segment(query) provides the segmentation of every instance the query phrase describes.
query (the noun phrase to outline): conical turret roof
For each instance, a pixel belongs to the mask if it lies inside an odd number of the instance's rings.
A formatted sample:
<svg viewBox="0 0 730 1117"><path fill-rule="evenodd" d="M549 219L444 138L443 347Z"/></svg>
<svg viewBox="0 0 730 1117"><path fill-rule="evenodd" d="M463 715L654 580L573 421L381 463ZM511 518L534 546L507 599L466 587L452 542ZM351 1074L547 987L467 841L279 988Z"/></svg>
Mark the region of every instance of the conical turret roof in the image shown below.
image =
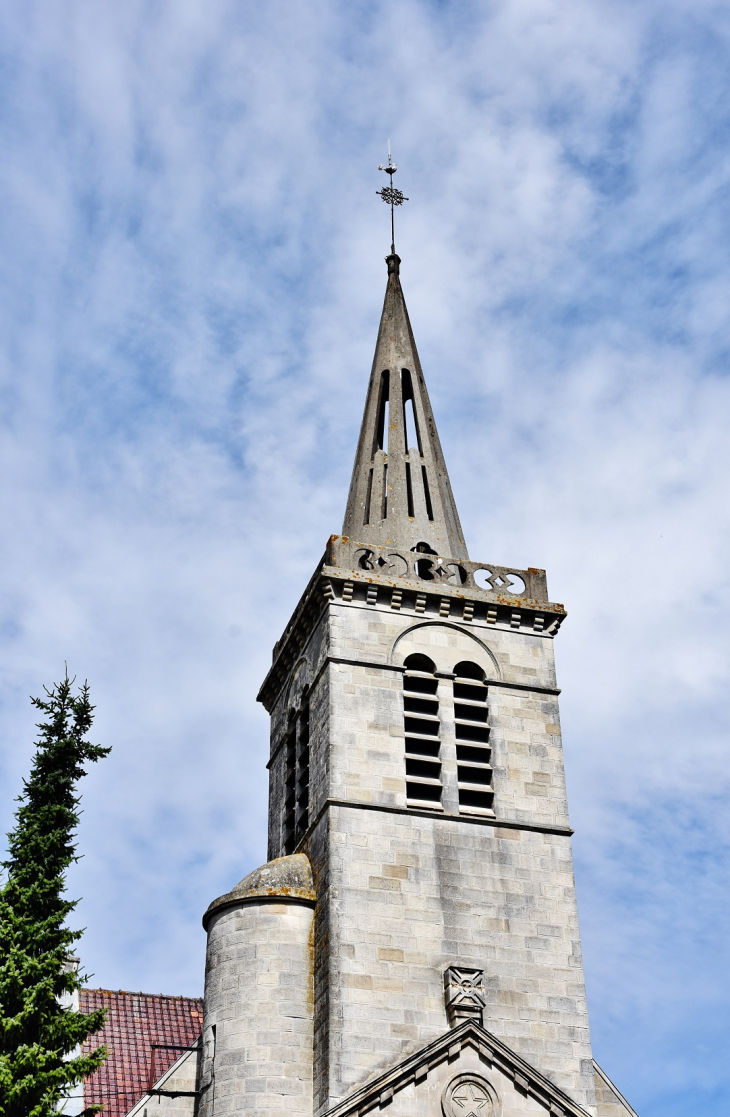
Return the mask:
<svg viewBox="0 0 730 1117"><path fill-rule="evenodd" d="M469 559L399 279L400 258L394 253L387 257L388 281L342 534L359 541L410 549L428 550L444 556Z"/></svg>

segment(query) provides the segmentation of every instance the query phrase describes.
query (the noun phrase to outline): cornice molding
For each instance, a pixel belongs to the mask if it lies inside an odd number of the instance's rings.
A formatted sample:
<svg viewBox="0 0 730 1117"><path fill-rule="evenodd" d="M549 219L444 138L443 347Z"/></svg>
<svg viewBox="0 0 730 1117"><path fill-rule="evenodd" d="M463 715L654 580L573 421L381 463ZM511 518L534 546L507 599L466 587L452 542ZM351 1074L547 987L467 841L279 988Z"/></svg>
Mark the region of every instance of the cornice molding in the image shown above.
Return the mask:
<svg viewBox="0 0 730 1117"><path fill-rule="evenodd" d="M302 851L326 812L333 807L431 819L435 821L466 824L472 826L550 834L571 838L575 831L569 826L532 823L495 817L474 816L417 808L360 802L332 797L328 797L302 837L297 847L297 852Z"/></svg>

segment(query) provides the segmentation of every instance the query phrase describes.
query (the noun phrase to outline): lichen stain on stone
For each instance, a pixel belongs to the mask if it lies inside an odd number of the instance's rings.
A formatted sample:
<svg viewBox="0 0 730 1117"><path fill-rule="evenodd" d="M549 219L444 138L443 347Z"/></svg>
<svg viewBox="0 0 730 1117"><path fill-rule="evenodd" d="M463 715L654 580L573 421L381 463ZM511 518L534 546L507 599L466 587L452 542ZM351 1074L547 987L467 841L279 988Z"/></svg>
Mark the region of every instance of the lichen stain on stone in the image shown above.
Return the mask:
<svg viewBox="0 0 730 1117"><path fill-rule="evenodd" d="M290 899L312 903L316 903L316 895L310 862L306 854L295 854L275 859L258 868L243 878L233 890L215 899L209 906L204 917L204 926L215 911L241 903L251 902L259 898L273 898Z"/></svg>

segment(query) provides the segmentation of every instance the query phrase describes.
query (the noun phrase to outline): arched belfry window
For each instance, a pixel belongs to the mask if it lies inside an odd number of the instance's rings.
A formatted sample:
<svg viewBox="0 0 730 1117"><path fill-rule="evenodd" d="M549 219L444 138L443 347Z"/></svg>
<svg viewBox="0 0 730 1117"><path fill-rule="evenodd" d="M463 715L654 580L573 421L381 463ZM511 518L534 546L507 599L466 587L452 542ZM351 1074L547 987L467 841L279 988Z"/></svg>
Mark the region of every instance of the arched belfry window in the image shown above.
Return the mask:
<svg viewBox="0 0 730 1117"><path fill-rule="evenodd" d="M487 702L488 692L483 669L474 663L466 661L457 664L454 668L455 678L453 682L458 783L459 810L463 813L480 814L493 814L494 793L492 783L493 775Z"/></svg>
<svg viewBox="0 0 730 1117"><path fill-rule="evenodd" d="M284 744L285 756L285 776L283 822L284 853L292 854L309 826L309 813L310 717L308 692L305 688L298 711L294 710L290 711L288 726Z"/></svg>
<svg viewBox="0 0 730 1117"><path fill-rule="evenodd" d="M407 806L435 809L442 809L442 776L440 754L440 728L438 696L438 681L435 676L435 665L426 655L414 654L405 659L404 690L406 792Z"/></svg>

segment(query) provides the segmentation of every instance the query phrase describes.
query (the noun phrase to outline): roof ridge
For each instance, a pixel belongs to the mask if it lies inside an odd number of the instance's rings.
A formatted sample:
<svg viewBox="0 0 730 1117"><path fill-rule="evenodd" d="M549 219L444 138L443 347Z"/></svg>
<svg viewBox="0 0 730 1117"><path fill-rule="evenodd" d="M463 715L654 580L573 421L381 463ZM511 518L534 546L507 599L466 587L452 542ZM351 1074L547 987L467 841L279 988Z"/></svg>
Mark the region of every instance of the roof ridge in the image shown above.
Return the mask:
<svg viewBox="0 0 730 1117"><path fill-rule="evenodd" d="M182 994L167 994L149 993L141 991L126 990L118 989L119 990L108 989L104 987L93 988L89 987L82 987L80 992L95 993L101 993L118 996L138 996L180 1001L203 1001L203 996L190 996Z"/></svg>

